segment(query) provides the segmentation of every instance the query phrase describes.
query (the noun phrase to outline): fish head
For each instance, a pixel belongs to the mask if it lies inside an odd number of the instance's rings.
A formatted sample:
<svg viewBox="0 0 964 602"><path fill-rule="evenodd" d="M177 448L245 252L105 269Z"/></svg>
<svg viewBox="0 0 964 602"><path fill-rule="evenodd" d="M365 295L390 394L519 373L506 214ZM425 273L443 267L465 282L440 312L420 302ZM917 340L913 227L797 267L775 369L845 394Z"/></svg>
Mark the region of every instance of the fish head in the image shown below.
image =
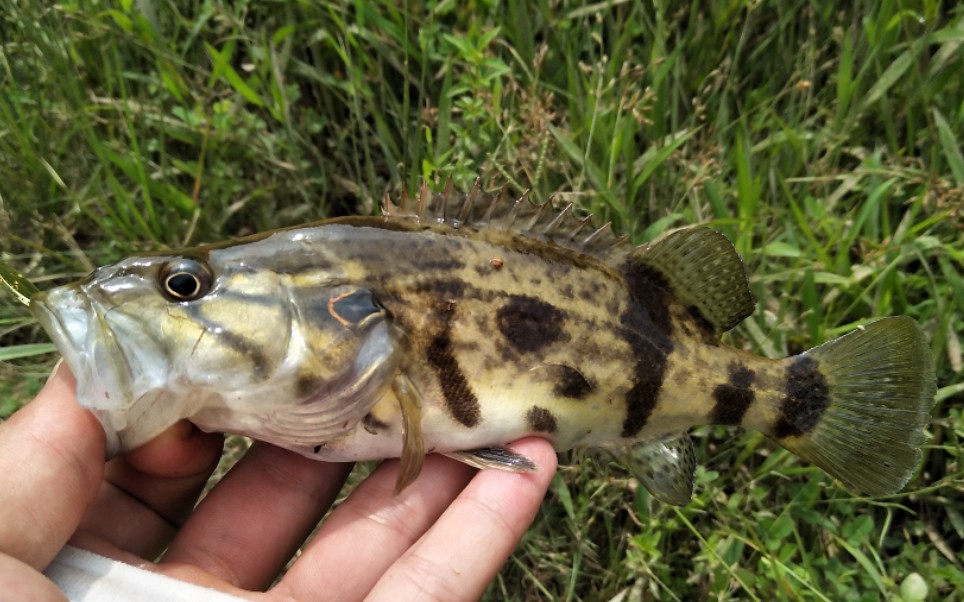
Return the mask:
<svg viewBox="0 0 964 602"><path fill-rule="evenodd" d="M389 381L399 358L384 312L364 289L316 273L309 288L293 280L290 274L239 261L228 263L211 254L186 252L174 255L139 255L96 270L84 280L34 295L30 308L52 338L77 380L77 400L104 424L109 455L137 447L184 417L206 430L237 432L292 448L311 448L359 422Z"/></svg>

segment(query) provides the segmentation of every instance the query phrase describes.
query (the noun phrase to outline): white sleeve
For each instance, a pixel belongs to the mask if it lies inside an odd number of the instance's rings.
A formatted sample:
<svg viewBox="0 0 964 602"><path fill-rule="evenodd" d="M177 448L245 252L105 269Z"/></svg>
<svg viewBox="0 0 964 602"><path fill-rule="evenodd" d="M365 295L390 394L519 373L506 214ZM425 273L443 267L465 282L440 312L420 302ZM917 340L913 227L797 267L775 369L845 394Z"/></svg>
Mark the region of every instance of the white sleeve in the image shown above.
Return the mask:
<svg viewBox="0 0 964 602"><path fill-rule="evenodd" d="M242 598L178 580L71 546L65 546L43 573L73 602L240 602Z"/></svg>

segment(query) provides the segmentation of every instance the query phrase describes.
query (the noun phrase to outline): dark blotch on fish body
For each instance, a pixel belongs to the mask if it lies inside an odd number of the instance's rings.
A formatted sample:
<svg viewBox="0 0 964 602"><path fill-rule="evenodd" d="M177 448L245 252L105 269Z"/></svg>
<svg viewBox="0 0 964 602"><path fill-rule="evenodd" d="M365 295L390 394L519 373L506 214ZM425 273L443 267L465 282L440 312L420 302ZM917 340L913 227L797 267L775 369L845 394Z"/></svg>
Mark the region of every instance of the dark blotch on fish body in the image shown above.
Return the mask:
<svg viewBox="0 0 964 602"><path fill-rule="evenodd" d="M439 259L424 259L419 262L419 268L428 271L454 271L464 269L466 266L464 262L460 260L452 258L441 258Z"/></svg>
<svg viewBox="0 0 964 602"><path fill-rule="evenodd" d="M515 351L521 353L530 353L537 352L556 342L563 342L569 339L563 328L565 317L564 312L550 304L533 297L522 295L510 295L507 302L497 310L496 323L500 331Z"/></svg>
<svg viewBox="0 0 964 602"><path fill-rule="evenodd" d="M632 349L636 362L631 378L632 386L626 395L626 414L623 424L622 437L633 438L642 430L656 406L665 377L667 365L667 356L672 352L674 347L670 338L657 329L648 312L637 304L633 304L620 318L625 339Z"/></svg>
<svg viewBox="0 0 964 602"><path fill-rule="evenodd" d="M739 425L742 421L744 415L755 398L755 393L751 388L755 379L755 372L738 364L732 364L729 369L729 382L718 386L714 389L713 396L715 403L711 416L712 422L716 424L731 425Z"/></svg>
<svg viewBox="0 0 964 602"><path fill-rule="evenodd" d="M787 381L786 390L787 394L780 407L781 414L774 427L773 435L779 438L803 435L813 430L819 422L829 403L829 386L824 376L819 369L819 362L805 355L794 360L789 366L786 373Z"/></svg>
<svg viewBox="0 0 964 602"><path fill-rule="evenodd" d="M576 369L566 365L557 366L558 378L552 392L557 396L581 400L585 398L592 390L592 385L581 372Z"/></svg>
<svg viewBox="0 0 964 602"><path fill-rule="evenodd" d="M482 417L479 403L453 353L451 339L447 331L433 337L427 349L427 359L436 371L447 409L454 419L466 427L473 427L477 425Z"/></svg>
<svg viewBox="0 0 964 602"><path fill-rule="evenodd" d="M703 342L705 344L713 346L719 346L720 342L715 326L712 323L702 312L696 305L686 307L687 312L697 326Z"/></svg>
<svg viewBox="0 0 964 602"><path fill-rule="evenodd" d="M420 281L416 282L413 288L414 292L421 294L427 294L434 298L449 301L454 301L463 298L466 294L466 287L464 283L456 279L432 278L434 279Z"/></svg>
<svg viewBox="0 0 964 602"><path fill-rule="evenodd" d="M671 335L673 331L673 325L670 315L669 306L672 301L669 285L664 275L654 268L640 261L631 260L624 267L626 282L633 296L649 315L649 319L656 328L666 335Z"/></svg>
<svg viewBox="0 0 964 602"><path fill-rule="evenodd" d="M737 363L729 365L729 380L730 384L737 388L746 389L750 388L754 383L756 376L754 371L744 366Z"/></svg>
<svg viewBox="0 0 964 602"><path fill-rule="evenodd" d="M530 429L537 432L554 433L557 429L557 421L554 415L548 410L544 408L536 406L532 406L527 412L526 419Z"/></svg>

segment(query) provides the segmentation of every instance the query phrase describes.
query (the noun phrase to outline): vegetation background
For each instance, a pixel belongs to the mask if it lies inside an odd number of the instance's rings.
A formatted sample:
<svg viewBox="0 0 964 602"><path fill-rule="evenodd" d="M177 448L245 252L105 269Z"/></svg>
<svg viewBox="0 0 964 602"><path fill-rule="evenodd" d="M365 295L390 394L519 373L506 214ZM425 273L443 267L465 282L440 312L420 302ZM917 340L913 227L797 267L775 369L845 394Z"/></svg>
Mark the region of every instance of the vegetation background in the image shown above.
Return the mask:
<svg viewBox="0 0 964 602"><path fill-rule="evenodd" d="M66 1L0 0L0 227L3 257L43 287L77 278L93 267L136 251L212 241L337 214L374 212L383 193L451 177L464 186L480 175L492 184L571 202L642 242L673 226L705 222L729 235L746 261L759 310L727 337L729 343L775 358L821 343L877 316L909 313L930 335L940 388L924 466L905 493L883 499L858 498L756 434L701 428L697 495L684 509L657 504L623 469L571 453L532 529L490 590L492 600L944 600L964 597L964 509L961 334L964 321L964 7L940 0L866 0L844 4L811 0L618 1L586 3L563 0L310 2L187 0ZM0 304L0 409L5 416L31 397L55 358L45 336L12 299Z"/></svg>

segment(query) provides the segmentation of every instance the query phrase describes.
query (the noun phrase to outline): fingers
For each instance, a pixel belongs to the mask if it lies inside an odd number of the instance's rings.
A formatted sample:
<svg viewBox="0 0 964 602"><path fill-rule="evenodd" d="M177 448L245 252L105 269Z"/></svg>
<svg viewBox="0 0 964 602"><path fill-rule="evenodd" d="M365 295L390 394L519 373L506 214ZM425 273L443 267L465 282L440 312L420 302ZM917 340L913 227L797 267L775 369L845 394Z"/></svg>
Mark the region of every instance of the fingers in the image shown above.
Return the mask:
<svg viewBox="0 0 964 602"><path fill-rule="evenodd" d="M142 446L123 455L125 462L117 464L147 475L170 478L176 478L192 476L213 470L220 456L222 450L223 436L218 433L205 433L186 420L182 420L165 431L159 437ZM108 479L113 475L110 466L107 472Z"/></svg>
<svg viewBox="0 0 964 602"><path fill-rule="evenodd" d="M540 470L527 474L508 473L495 470L481 470L452 503L435 525L384 574L366 599L397 602L407 600L478 600L513 550L530 524L543 499L556 468L556 456L547 441L528 438L511 447L517 451L531 458Z"/></svg>
<svg viewBox="0 0 964 602"><path fill-rule="evenodd" d="M204 433L186 421L181 421L147 444L108 463L103 484L94 502L85 516L72 543L91 550L117 557L117 549L145 558L154 558L165 547L191 511L209 476L216 466L221 453L223 439L221 435Z"/></svg>
<svg viewBox="0 0 964 602"><path fill-rule="evenodd" d="M5 515L17 519L0 521L0 552L20 559L38 569L45 567L68 539L77 526L89 501L94 497L100 484L104 463L104 434L101 426L93 415L79 407L74 400L75 380L63 364L51 377L35 399L0 426L0 505Z"/></svg>
<svg viewBox="0 0 964 602"><path fill-rule="evenodd" d="M428 456L421 476L396 498L392 493L399 463L389 461L381 466L334 511L299 558L271 593L282 599L399 600L420 598L444 600L477 600L528 528L556 469L556 456L550 445L542 439L527 439L512 446L532 459L540 469L533 474L515 474L495 470L475 471L457 462L438 456Z"/></svg>
<svg viewBox="0 0 964 602"><path fill-rule="evenodd" d="M262 589L271 583L333 502L350 470L350 465L319 462L273 446L256 443L242 459L201 503L172 542L160 565L161 570L167 574L196 582L206 573L236 587L253 590Z"/></svg>
<svg viewBox="0 0 964 602"><path fill-rule="evenodd" d="M324 592L328 600L360 600L370 591L380 577L436 520L470 480L475 471L464 464L436 455L426 457L423 469L416 481L397 496L393 492L399 469L398 461L385 462L350 495L325 521L309 545L272 593L288 593L293 599L308 600L317 598L317 592Z"/></svg>
<svg viewBox="0 0 964 602"><path fill-rule="evenodd" d="M53 583L32 567L15 558L0 554L0 597L4 600L15 600L35 602L67 602L66 597Z"/></svg>
<svg viewBox="0 0 964 602"><path fill-rule="evenodd" d="M477 599L516 545L535 514L555 470L555 455L547 442L530 438L513 446L541 468L531 475L484 471L471 478L472 470L441 457L429 457L422 477L398 497L392 495L398 462L385 463L336 511L273 594L308 600L321 594L339 599L360 599L371 589L372 599L391 598ZM64 366L54 374L34 401L0 426L0 507L16 521L0 521L0 581L24 567L44 568L81 523L77 537L115 548L121 557L150 554L166 541L188 510L219 456L221 439L180 424L145 447L109 464L104 485L104 432L96 418L75 403L73 378ZM159 569L164 573L229 589L233 587L255 590L267 587L334 500L351 466L317 462L271 446L256 444L191 516L171 544Z"/></svg>
<svg viewBox="0 0 964 602"><path fill-rule="evenodd" d="M473 469L439 456L429 456L421 478L397 497L392 494L399 463L386 462L331 514L314 538L268 598L304 600L325 599L360 600L369 592L393 600L426 596L438 599L478 599L520 539L542 500L556 467L555 455L548 442L532 438L513 446L541 467L536 473L523 475L484 470L472 479ZM267 445L256 445L199 507L172 544L158 569L169 575L224 590L262 588L269 584L334 498L347 472L347 466L318 463Z"/></svg>

